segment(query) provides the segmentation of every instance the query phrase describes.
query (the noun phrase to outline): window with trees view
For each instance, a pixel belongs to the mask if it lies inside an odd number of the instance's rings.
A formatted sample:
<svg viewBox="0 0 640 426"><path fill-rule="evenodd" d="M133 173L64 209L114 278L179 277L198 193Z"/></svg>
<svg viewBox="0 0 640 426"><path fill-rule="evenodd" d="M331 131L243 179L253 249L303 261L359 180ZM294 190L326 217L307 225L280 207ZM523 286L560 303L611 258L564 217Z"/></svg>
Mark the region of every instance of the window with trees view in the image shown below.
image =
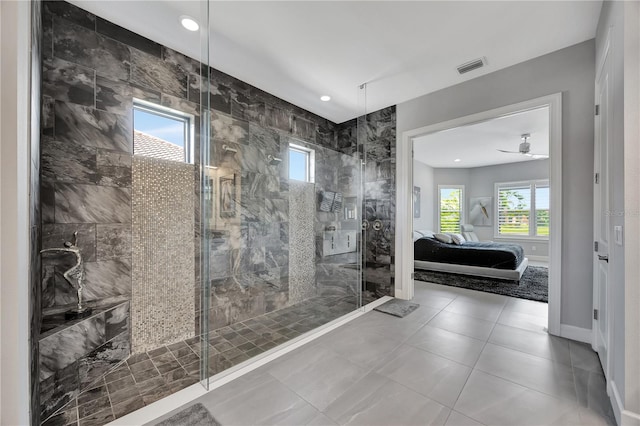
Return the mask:
<svg viewBox="0 0 640 426"><path fill-rule="evenodd" d="M458 185L438 185L439 197L439 232L460 233L461 229L461 223L463 215L464 186Z"/></svg>
<svg viewBox="0 0 640 426"><path fill-rule="evenodd" d="M536 181L530 181L496 184L497 212L496 236L511 236L540 237L547 238L549 234L549 180Z"/></svg>

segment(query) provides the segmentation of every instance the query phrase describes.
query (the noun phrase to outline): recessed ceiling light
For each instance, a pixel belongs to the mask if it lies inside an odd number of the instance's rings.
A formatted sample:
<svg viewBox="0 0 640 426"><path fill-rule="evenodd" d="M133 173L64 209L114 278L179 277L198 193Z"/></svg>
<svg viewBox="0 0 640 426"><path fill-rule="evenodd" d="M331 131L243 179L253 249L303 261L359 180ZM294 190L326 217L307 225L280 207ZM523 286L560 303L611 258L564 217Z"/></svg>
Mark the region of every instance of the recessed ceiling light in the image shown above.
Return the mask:
<svg viewBox="0 0 640 426"><path fill-rule="evenodd" d="M453 161L455 162L461 162L461 159L458 158Z"/></svg>
<svg viewBox="0 0 640 426"><path fill-rule="evenodd" d="M183 27L188 30L191 31L198 31L199 29L199 25L197 21L196 20L189 16L184 15L180 17L180 21Z"/></svg>
<svg viewBox="0 0 640 426"><path fill-rule="evenodd" d="M326 102L330 101L331 99L331 97L327 95L324 95L320 97L321 101Z"/></svg>

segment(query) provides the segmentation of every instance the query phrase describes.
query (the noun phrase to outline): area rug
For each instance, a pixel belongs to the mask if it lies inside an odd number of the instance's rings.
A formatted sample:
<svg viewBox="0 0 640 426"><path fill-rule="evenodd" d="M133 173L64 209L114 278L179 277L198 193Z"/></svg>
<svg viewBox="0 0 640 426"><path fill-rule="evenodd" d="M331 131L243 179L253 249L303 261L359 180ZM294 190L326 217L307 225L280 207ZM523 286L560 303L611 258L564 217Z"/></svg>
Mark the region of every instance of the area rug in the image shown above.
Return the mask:
<svg viewBox="0 0 640 426"><path fill-rule="evenodd" d="M197 403L181 411L169 418L157 424L156 426L174 426L178 425L183 426L220 426L220 423L215 420L207 409L202 404Z"/></svg>
<svg viewBox="0 0 640 426"><path fill-rule="evenodd" d="M430 271L415 270L415 280L440 284L505 295L525 299L544 302L548 302L548 267L528 266L521 279L519 286L515 281L490 278L477 277L447 273Z"/></svg>
<svg viewBox="0 0 640 426"><path fill-rule="evenodd" d="M415 303L409 302L405 300L394 299L374 308L374 310L380 312L395 316L400 318L404 317L417 309L420 305Z"/></svg>

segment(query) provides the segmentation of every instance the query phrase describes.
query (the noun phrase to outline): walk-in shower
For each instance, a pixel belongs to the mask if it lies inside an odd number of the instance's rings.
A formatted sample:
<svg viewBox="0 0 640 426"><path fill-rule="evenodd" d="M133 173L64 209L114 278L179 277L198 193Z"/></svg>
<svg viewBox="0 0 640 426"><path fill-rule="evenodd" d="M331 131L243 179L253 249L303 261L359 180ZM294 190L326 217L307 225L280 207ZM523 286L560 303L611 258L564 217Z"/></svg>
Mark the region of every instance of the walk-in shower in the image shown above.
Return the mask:
<svg viewBox="0 0 640 426"><path fill-rule="evenodd" d="M34 243L43 252L40 282L34 290L39 324L32 331L36 345L32 390L40 421L45 424L106 423L198 382L208 388L210 380L342 316L383 295L392 295L395 198L395 107L366 113L366 84L342 95L361 107L357 118L336 124L215 68L216 21L215 2L172 2L200 22L200 32L175 38L171 47L145 37L145 28L118 17L140 14L140 7L164 11L171 2L118 3L120 14L107 10L108 2L35 2L43 11L35 15L34 25L41 28L42 109L40 153L41 240ZM78 288L82 288L83 314L65 318L65 313L78 305ZM83 278L65 273L81 258Z"/></svg>

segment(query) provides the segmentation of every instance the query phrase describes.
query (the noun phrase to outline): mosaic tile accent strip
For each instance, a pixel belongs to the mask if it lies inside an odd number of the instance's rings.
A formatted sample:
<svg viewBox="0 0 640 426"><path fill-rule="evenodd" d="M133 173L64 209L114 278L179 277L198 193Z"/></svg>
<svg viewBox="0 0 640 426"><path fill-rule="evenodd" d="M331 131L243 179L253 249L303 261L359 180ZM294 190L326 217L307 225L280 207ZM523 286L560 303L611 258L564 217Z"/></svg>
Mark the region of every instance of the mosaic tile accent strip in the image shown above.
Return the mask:
<svg viewBox="0 0 640 426"><path fill-rule="evenodd" d="M132 163L133 184L132 189L132 282L132 348L134 353L155 348L162 344L171 343L193 337L195 332L194 289L195 258L194 249L194 174L193 165L152 158L134 156Z"/></svg>
<svg viewBox="0 0 640 426"><path fill-rule="evenodd" d="M313 223L316 208L315 203L315 189L313 184L291 181L289 185L289 302L294 303L300 302L316 295L316 276L315 239Z"/></svg>

